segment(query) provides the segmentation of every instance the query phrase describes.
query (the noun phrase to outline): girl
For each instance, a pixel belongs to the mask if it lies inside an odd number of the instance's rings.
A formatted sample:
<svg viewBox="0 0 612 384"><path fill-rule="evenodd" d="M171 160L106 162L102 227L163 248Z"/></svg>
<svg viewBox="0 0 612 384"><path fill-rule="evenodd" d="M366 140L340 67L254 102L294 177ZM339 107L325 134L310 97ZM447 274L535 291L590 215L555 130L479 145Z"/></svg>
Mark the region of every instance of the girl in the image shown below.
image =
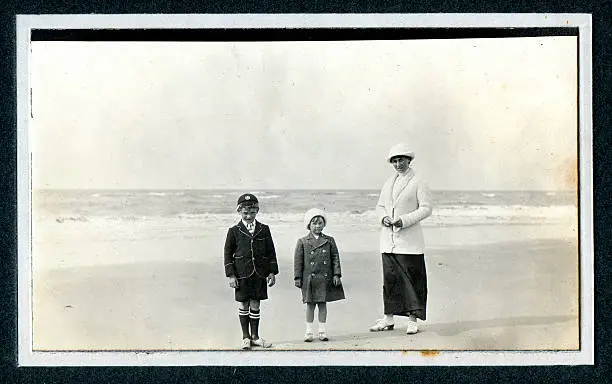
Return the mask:
<svg viewBox="0 0 612 384"><path fill-rule="evenodd" d="M304 224L309 233L307 236L298 239L294 256L294 266L295 286L302 289L302 299L306 306L306 331L304 341L310 343L313 339L313 326L315 306L318 306L318 315L319 327L318 338L322 341L328 341L325 325L327 316L326 302L340 300L345 298L341 280L341 270L339 254L334 238L321 232L326 225L328 219L322 210L314 208L305 213Z"/></svg>

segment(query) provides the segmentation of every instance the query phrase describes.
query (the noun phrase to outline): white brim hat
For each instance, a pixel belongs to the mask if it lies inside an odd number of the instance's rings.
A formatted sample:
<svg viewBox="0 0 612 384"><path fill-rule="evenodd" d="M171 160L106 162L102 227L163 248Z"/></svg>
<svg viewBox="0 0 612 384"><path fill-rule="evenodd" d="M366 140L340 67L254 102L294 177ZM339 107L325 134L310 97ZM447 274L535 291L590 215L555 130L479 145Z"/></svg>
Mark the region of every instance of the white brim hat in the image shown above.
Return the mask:
<svg viewBox="0 0 612 384"><path fill-rule="evenodd" d="M310 229L308 227L312 219L317 216L321 216L324 219L326 226L328 222L326 213L322 210L317 208L313 208L308 210L305 214L304 219L304 226L306 229Z"/></svg>
<svg viewBox="0 0 612 384"><path fill-rule="evenodd" d="M399 143L395 145L389 150L389 152L386 160L390 162L393 157L400 156L405 156L414 159L415 155L413 151L411 151L407 145L403 143Z"/></svg>

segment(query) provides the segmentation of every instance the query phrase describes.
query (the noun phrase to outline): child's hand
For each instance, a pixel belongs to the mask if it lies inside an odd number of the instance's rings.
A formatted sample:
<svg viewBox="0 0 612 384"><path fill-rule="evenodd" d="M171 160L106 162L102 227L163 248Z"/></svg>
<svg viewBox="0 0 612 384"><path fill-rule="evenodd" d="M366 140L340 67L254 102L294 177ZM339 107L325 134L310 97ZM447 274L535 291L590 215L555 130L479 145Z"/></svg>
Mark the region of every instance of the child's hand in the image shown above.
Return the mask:
<svg viewBox="0 0 612 384"><path fill-rule="evenodd" d="M302 280L300 279L295 279L295 282L294 283L297 288L301 288L302 286Z"/></svg>
<svg viewBox="0 0 612 384"><path fill-rule="evenodd" d="M267 281L268 286L271 287L275 284L275 275L271 273L271 274L268 275L266 279Z"/></svg>
<svg viewBox="0 0 612 384"><path fill-rule="evenodd" d="M231 276L228 278L229 284L229 286L232 288L238 288L238 281L236 277L235 276Z"/></svg>
<svg viewBox="0 0 612 384"><path fill-rule="evenodd" d="M335 275L334 277L333 275L333 285L337 287L341 285L341 280L340 276Z"/></svg>
<svg viewBox="0 0 612 384"><path fill-rule="evenodd" d="M394 227L401 228L403 227L403 224L401 219L399 219L392 223L392 224Z"/></svg>

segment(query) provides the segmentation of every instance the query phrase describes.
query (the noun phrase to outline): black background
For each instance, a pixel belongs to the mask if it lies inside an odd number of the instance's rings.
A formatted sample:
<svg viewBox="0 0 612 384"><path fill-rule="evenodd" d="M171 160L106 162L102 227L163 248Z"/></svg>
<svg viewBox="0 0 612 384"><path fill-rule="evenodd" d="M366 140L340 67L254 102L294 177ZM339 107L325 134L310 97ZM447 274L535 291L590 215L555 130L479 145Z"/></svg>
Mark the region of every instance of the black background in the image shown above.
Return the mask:
<svg viewBox="0 0 612 384"><path fill-rule="evenodd" d="M2 197L0 201L0 377L0 383L135 382L139 383L192 382L274 382L278 383L343 382L359 383L382 382L418 383L423 382L455 383L464 382L606 382L611 381L608 362L610 358L610 243L612 225L607 214L612 203L609 169L610 163L610 97L612 30L611 1L588 2L584 1L558 2L526 0L497 1L434 1L430 2L370 1L251 1L212 0L208 1L114 1L39 0L2 3L0 23L0 185ZM16 83L16 60L15 19L16 14L163 13L440 13L591 13L593 20L593 149L595 256L595 366L495 367L189 367L17 367L17 256ZM394 33L385 32L388 39Z"/></svg>

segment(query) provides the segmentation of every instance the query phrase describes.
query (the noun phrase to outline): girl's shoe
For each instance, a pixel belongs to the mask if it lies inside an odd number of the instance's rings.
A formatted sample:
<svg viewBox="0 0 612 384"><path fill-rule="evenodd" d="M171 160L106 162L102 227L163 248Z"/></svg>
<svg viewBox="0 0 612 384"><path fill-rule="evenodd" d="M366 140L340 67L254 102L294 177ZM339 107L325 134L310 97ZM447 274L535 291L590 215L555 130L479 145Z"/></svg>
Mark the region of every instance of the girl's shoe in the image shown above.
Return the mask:
<svg viewBox="0 0 612 384"><path fill-rule="evenodd" d="M408 334L416 334L418 331L418 326L416 317L414 315L410 315L408 318L408 324L406 332Z"/></svg>
<svg viewBox="0 0 612 384"><path fill-rule="evenodd" d="M265 348L269 348L273 345L271 343L267 342L263 339L261 338L257 338L259 339L254 339L250 341L250 345Z"/></svg>
<svg viewBox="0 0 612 384"><path fill-rule="evenodd" d="M374 332L392 330L394 329L394 323L388 323L383 319L378 319L374 325L369 328L370 331Z"/></svg>
<svg viewBox="0 0 612 384"><path fill-rule="evenodd" d="M249 350L251 346L251 340L248 338L243 338L241 344L241 349L244 350Z"/></svg>
<svg viewBox="0 0 612 384"><path fill-rule="evenodd" d="M304 341L307 342L312 342L313 340L313 333L311 332L306 332L304 337Z"/></svg>
<svg viewBox="0 0 612 384"><path fill-rule="evenodd" d="M327 341L329 340L325 331L320 331L318 335L319 340L323 341Z"/></svg>

